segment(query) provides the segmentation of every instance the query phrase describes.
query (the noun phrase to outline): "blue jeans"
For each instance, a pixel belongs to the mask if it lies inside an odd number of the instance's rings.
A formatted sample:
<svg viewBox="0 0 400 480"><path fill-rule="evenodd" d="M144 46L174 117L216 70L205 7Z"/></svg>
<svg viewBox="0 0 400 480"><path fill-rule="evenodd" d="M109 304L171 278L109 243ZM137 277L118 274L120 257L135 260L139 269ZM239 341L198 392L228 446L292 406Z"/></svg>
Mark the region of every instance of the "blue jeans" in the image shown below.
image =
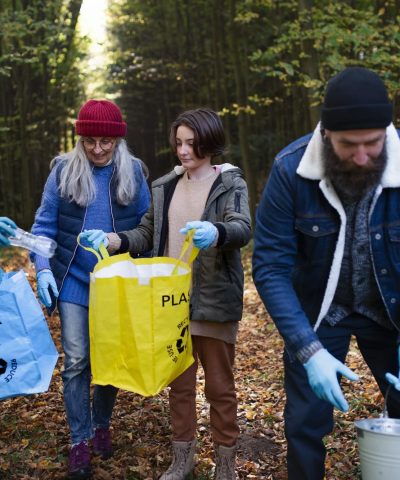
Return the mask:
<svg viewBox="0 0 400 480"><path fill-rule="evenodd" d="M91 378L88 315L88 307L66 302L59 302L58 307L61 321L62 345L65 356L62 376L64 387L64 399L68 424L70 429L72 444L76 444L92 438L94 428L108 428L118 389L110 385L94 387L93 405L91 409L90 398L90 384Z"/></svg>
<svg viewBox="0 0 400 480"><path fill-rule="evenodd" d="M328 402L318 399L309 386L307 375L303 366L297 361L291 361L285 351L284 355L285 377L285 387L287 398L285 409L285 433L288 445L287 456L288 480L323 480L325 473L325 459L326 451L322 438L333 430L333 406ZM399 371L397 345L396 347L397 332L386 329L374 322L360 315L352 315L340 321L334 328L323 322L317 332L319 339L326 349L339 360L344 362L349 348L351 336L354 335L361 353L376 380L380 390L384 396L389 385L384 376L387 371L397 375ZM388 401L389 416L400 419L400 392L391 389Z"/></svg>

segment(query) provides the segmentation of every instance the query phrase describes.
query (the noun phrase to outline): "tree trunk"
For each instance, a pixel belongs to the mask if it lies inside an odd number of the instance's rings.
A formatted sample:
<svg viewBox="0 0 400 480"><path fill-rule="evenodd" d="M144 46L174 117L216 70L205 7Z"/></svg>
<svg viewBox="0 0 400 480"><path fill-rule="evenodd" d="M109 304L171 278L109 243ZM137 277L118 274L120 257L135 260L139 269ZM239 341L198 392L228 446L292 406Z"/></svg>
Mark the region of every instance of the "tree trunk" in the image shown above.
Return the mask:
<svg viewBox="0 0 400 480"><path fill-rule="evenodd" d="M240 50L238 41L239 37L239 33L235 22L236 12L236 0L229 0L229 35L230 53L235 75L236 97L239 108L238 119L238 125L239 143L242 163L245 175L249 193L249 198L250 210L253 217L255 213L256 203L256 185L254 171L251 164L250 148L248 139L249 133L249 126L248 115L244 109L247 104L247 94L245 72L242 63L242 54Z"/></svg>
<svg viewBox="0 0 400 480"><path fill-rule="evenodd" d="M319 64L318 57L314 49L312 40L307 39L303 41L302 51L308 53L302 59L302 70L312 79L319 79ZM308 117L310 128L314 129L320 119L320 114L318 106L313 106L313 102L315 102L315 94L316 92L314 88L307 88L306 93L308 101L307 110ZM313 6L313 0L299 0L298 7L299 15L305 15L307 19L305 25L305 29L309 30L312 29L312 15L311 10Z"/></svg>

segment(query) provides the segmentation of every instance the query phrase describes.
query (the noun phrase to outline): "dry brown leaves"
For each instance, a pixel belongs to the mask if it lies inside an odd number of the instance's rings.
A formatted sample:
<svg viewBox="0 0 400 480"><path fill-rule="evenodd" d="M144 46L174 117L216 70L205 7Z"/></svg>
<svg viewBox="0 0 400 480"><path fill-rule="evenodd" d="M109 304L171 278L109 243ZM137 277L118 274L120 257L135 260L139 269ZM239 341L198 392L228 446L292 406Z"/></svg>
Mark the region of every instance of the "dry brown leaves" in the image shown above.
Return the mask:
<svg viewBox="0 0 400 480"><path fill-rule="evenodd" d="M239 404L238 416L241 432L238 456L238 472L240 478L278 480L286 479L285 458L285 442L283 430L283 411L285 399L281 358L283 343L262 305L252 282L250 272L250 251L246 250L244 256L246 272L245 307L237 346L236 375ZM48 393L2 401L0 408L0 479L24 480L33 479L47 480L65 478L69 441L63 405L60 371L63 359L61 355ZM93 478L98 480L133 479L157 479L170 462L169 438L170 434L167 391L149 399L129 392L121 391L114 410L112 427L115 455L107 461L93 460ZM359 477L359 463L354 420L378 415L382 410L382 399L356 348L353 344L347 362L362 378L356 383L345 382L344 391L350 405L350 414L337 413L335 431L325 439L328 451L326 480L345 480ZM213 448L209 433L208 406L204 396L202 371L200 371L197 403L199 423L198 435L199 447L197 458L196 477L200 479L212 479L214 463ZM0 264L7 271L23 269L28 273L31 284L35 289L34 270L25 253L19 249L2 249ZM59 320L56 315L47 320L57 347L61 353Z"/></svg>

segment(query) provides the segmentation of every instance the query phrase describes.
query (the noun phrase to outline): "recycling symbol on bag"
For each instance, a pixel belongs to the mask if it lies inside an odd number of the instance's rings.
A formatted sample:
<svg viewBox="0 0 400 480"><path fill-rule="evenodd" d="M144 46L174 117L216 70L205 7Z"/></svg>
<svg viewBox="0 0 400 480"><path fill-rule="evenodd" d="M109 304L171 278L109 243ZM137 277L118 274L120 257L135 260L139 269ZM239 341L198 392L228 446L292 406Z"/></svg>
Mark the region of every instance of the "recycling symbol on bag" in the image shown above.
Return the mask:
<svg viewBox="0 0 400 480"><path fill-rule="evenodd" d="M4 359L0 358L0 375L4 374L6 371L7 367L7 363Z"/></svg>
<svg viewBox="0 0 400 480"><path fill-rule="evenodd" d="M181 331L180 338L176 342L176 347L179 353L181 353L185 350L186 346L185 347L184 340L185 336L188 331L188 325L186 325Z"/></svg>
<svg viewBox="0 0 400 480"><path fill-rule="evenodd" d="M4 374L6 371L7 367L7 363L4 359L0 358L0 375ZM1 321L0 324L2 323Z"/></svg>

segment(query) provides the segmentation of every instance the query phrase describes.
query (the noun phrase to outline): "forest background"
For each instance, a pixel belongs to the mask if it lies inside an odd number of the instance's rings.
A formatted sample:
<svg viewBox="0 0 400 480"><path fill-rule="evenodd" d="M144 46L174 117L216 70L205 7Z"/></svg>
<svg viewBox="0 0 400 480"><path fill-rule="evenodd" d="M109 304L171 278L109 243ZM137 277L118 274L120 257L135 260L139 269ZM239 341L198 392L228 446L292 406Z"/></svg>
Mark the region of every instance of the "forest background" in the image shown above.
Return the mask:
<svg viewBox="0 0 400 480"><path fill-rule="evenodd" d="M184 109L208 106L221 113L230 148L225 160L242 167L248 183L253 214L275 155L290 141L313 130L319 120L319 110L327 80L344 66L357 65L373 69L383 77L392 98L397 126L400 113L400 0L350 0L345 2L324 0L93 0L92 15L106 2L107 36L100 46L105 54L92 63L90 38L82 35L79 18L87 0L0 0L0 214L14 218L20 226L30 229L48 173L50 160L60 152L67 151L75 144L74 123L80 106L90 97L114 99L121 108L128 124L128 143L132 151L149 166L151 180L167 172L176 162L168 144L169 124ZM239 478L285 480L285 445L282 416L284 400L281 358L282 342L259 299L250 276L251 245L243 251L246 274L245 309L238 345L237 378L240 432ZM68 435L63 408L60 372L63 353L48 393L31 397L21 397L2 402L0 413L0 479L63 479L68 448ZM148 399L121 391L114 420L116 455L107 463L95 462L95 479L156 479L170 462L167 393ZM360 472L353 419L380 415L383 401L356 348L353 344L347 363L360 374L361 382L343 385L351 407L348 415L338 414L336 430L327 439L327 480L358 479ZM208 413L203 393L198 400L200 452L198 479L211 478L213 448L208 434ZM34 289L36 276L26 254L10 249L3 249L0 266L9 270L24 268ZM59 319L53 316L48 323L61 353Z"/></svg>
<svg viewBox="0 0 400 480"><path fill-rule="evenodd" d="M106 54L98 68L91 67L89 61L90 41L81 35L78 21L83 0L0 0L0 212L13 218L26 229L31 226L49 170L50 160L60 152L70 149L76 141L73 126L79 107L89 96L112 98L122 109L128 124L128 143L133 152L149 166L151 180L165 173L176 163L168 144L169 124L184 109L208 106L221 113L228 139L229 151L225 159L242 167L248 183L253 214L274 157L287 143L314 129L319 117L319 109L327 79L347 65L361 65L377 71L385 81L395 106L395 118L399 118L400 54L399 0L352 0L348 2L320 0L108 0L107 5L107 38L102 46ZM96 82L98 88L88 93L88 85Z"/></svg>

